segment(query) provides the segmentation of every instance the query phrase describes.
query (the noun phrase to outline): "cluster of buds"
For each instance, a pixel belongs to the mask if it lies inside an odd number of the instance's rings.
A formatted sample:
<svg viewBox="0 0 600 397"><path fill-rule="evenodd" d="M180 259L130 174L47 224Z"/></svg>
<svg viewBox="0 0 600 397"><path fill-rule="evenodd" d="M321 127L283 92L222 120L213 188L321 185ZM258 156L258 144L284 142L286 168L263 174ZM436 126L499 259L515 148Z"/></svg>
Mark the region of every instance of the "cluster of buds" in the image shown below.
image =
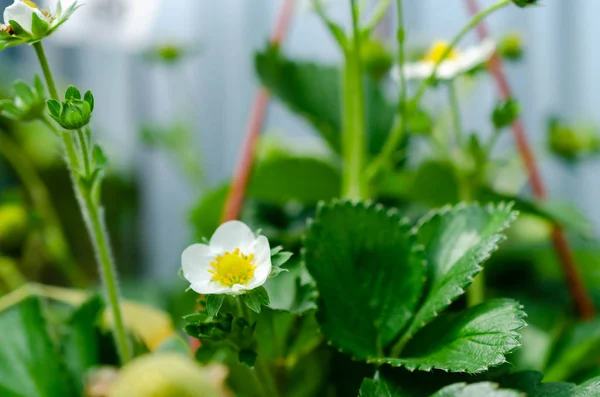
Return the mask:
<svg viewBox="0 0 600 397"><path fill-rule="evenodd" d="M76 0L67 8L64 11L60 0L59 0L56 9L54 13L46 10L40 10L38 6L33 1L27 0L15 0L13 4L4 10L4 24L0 24L0 50L20 44L33 44L41 40L50 35L64 23L66 22L79 6Z"/></svg>
<svg viewBox="0 0 600 397"><path fill-rule="evenodd" d="M67 89L64 102L60 102L56 100L50 100L47 102L50 115L61 127L67 130L77 130L82 128L89 124L94 108L94 98L92 92L88 90L82 98L80 91L76 87L72 86Z"/></svg>

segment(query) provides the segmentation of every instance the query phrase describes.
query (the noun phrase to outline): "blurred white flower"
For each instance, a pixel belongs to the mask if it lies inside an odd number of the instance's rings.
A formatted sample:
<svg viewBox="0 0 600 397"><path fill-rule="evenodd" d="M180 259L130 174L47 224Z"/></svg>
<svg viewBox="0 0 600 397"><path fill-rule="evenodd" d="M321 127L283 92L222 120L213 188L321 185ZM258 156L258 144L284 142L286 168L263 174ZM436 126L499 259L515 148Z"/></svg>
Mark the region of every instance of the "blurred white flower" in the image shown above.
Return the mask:
<svg viewBox="0 0 600 397"><path fill-rule="evenodd" d="M269 276L272 268L270 246L267 238L263 236L256 237L250 228L240 221L230 221L221 225L211 237L209 244L193 244L182 253L182 263L183 275L190 283L193 290L200 294L239 294L263 285Z"/></svg>
<svg viewBox="0 0 600 397"><path fill-rule="evenodd" d="M438 79L447 80L452 79L475 68L488 61L492 56L496 50L496 44L494 40L486 39L479 44L468 48L464 51L452 50L449 55L437 68L436 76ZM434 71L435 65L442 57L448 49L448 43L441 41L436 41L432 46L424 57L419 61L405 64L403 70L406 80L420 80L429 78ZM398 79L398 66L392 72L395 79Z"/></svg>
<svg viewBox="0 0 600 397"><path fill-rule="evenodd" d="M27 33L32 34L32 24L34 14L40 19L48 23L49 21L47 17L38 7L33 1L25 0L15 0L13 4L7 7L4 11L4 22L7 26L11 20L19 24Z"/></svg>

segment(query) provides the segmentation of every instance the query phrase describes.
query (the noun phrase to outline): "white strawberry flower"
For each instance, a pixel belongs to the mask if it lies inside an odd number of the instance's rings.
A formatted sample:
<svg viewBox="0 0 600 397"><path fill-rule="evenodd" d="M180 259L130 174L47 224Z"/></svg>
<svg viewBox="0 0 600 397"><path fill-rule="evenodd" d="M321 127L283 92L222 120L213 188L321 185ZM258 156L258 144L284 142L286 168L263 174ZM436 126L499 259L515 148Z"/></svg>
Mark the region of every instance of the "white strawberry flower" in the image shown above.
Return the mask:
<svg viewBox="0 0 600 397"><path fill-rule="evenodd" d="M25 0L14 0L13 4L4 9L3 16L4 24L0 24L0 50L21 44L33 44L49 36L71 17L72 14L78 9L80 5L77 0L69 0L69 5L65 8L60 0L56 1L56 7L54 12L40 10L35 1Z"/></svg>
<svg viewBox="0 0 600 397"><path fill-rule="evenodd" d="M33 31L32 26L33 17L34 13L41 21L49 22L48 18L38 7L33 1L25 0L15 0L13 4L7 7L4 11L3 17L5 25L9 25L10 21L13 21L19 24L27 33L32 34Z"/></svg>
<svg viewBox="0 0 600 397"><path fill-rule="evenodd" d="M241 221L230 221L221 225L212 236L208 244L194 244L185 249L181 258L184 277L190 282L191 289L200 294L240 294L263 285L268 278L272 270L271 253L268 239L264 236L256 237L250 228Z"/></svg>
<svg viewBox="0 0 600 397"><path fill-rule="evenodd" d="M494 40L487 39L479 44L468 48L464 51L452 50L449 55L439 65L436 72L436 78L443 80L450 80L460 75L470 71L490 60L496 50L496 44ZM436 41L422 59L416 62L408 63L404 65L403 72L406 80L421 80L429 78L434 71L435 65L442 57L448 49L448 44L442 41ZM396 80L399 72L397 66L392 73Z"/></svg>

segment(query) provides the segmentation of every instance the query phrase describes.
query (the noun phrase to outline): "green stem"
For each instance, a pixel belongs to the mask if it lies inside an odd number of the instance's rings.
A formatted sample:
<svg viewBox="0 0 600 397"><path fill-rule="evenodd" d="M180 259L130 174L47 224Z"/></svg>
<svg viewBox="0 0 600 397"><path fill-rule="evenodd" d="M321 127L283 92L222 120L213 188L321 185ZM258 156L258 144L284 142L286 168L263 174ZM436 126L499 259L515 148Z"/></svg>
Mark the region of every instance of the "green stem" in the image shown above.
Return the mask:
<svg viewBox="0 0 600 397"><path fill-rule="evenodd" d="M91 169L91 163L90 154L86 138L84 133L82 129L78 129L77 132L79 143L81 149L84 166L84 170L86 177L90 177L92 172Z"/></svg>
<svg viewBox="0 0 600 397"><path fill-rule="evenodd" d="M402 140L405 132L405 126L407 115L407 102L406 77L403 71L405 62L405 34L403 10L403 0L396 0L398 25L397 35L398 47L399 92L398 113L396 118L390 135L378 156L370 163L365 172L366 181L372 180L394 153Z"/></svg>
<svg viewBox="0 0 600 397"><path fill-rule="evenodd" d="M463 136L462 138L463 131L461 119L460 105L455 85L453 81L449 81L448 87L449 99L452 117L455 133L456 143L460 149L462 148L463 140Z"/></svg>
<svg viewBox="0 0 600 397"><path fill-rule="evenodd" d="M343 111L342 118L343 122L342 153L344 161L344 170L342 184L342 196L351 199L359 199L367 197L366 187L363 181L362 175L365 156L365 146L366 142L364 97L362 67L362 63L360 55L361 45L360 31L358 25L358 8L355 0L351 0L352 4L352 12L353 40L352 45L345 49L345 64L343 84Z"/></svg>
<svg viewBox="0 0 600 397"><path fill-rule="evenodd" d="M92 196L91 187L81 182L78 173L80 166L77 154L77 150L70 132L66 131L61 135L67 156L66 160L82 215L86 224L99 266L105 292L113 318L113 333L122 364L129 362L132 358L132 353L122 315L120 305L116 271L114 267L107 234L102 217L102 210L99 204ZM38 42L34 46L52 98L60 101L55 84L42 44ZM82 151L84 166L89 163L89 151Z"/></svg>
<svg viewBox="0 0 600 397"><path fill-rule="evenodd" d="M47 83L48 88L51 98L56 100L60 100L49 64L41 41L34 43L33 45L43 71L44 76Z"/></svg>
<svg viewBox="0 0 600 397"><path fill-rule="evenodd" d="M87 276L76 264L70 252L68 243L58 216L52 204L49 191L33 166L26 160L27 156L15 142L5 134L0 134L0 153L7 161L18 176L29 195L35 209L43 221L43 236L48 252L72 285L80 287L87 285Z"/></svg>
<svg viewBox="0 0 600 397"><path fill-rule="evenodd" d="M485 276L482 270L478 275L474 277L473 282L467 290L467 306L471 307L475 306L484 302L485 298Z"/></svg>

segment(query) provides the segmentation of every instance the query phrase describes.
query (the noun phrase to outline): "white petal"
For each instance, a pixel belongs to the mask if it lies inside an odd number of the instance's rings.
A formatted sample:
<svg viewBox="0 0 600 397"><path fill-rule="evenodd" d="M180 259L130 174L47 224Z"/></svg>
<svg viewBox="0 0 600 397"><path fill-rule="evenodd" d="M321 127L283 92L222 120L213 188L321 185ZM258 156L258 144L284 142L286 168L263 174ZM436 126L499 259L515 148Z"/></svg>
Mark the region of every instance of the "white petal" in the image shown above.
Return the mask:
<svg viewBox="0 0 600 397"><path fill-rule="evenodd" d="M250 252L252 245L255 240L255 237L251 229L245 224L239 221L230 221L221 225L212 236L210 240L210 246L213 253L221 253L225 251L234 251L237 247L245 254L251 253Z"/></svg>
<svg viewBox="0 0 600 397"><path fill-rule="evenodd" d="M15 0L13 4L5 9L3 17L4 17L5 24L9 24L9 21L14 21L18 23L23 29L29 33L33 32L32 31L32 19L34 12L40 19L48 21L47 19L42 13L39 9L33 8L19 0Z"/></svg>
<svg viewBox="0 0 600 397"><path fill-rule="evenodd" d="M191 289L200 294L217 294L230 293L234 291L231 288L222 286L218 283L208 280L202 280L197 282L191 283Z"/></svg>
<svg viewBox="0 0 600 397"><path fill-rule="evenodd" d="M406 63L403 70L404 71L405 77L408 80L418 79L419 80L425 79L429 77L433 71L433 63L429 62L425 62L421 61L422 62Z"/></svg>
<svg viewBox="0 0 600 397"><path fill-rule="evenodd" d="M451 79L455 77L461 70L460 65L457 61L452 60L450 61L445 61L440 64L436 73L436 77L440 79Z"/></svg>
<svg viewBox="0 0 600 397"><path fill-rule="evenodd" d="M248 288L251 289L258 287L265 283L271 271L272 267L269 242L265 236L260 236L255 240L254 251L255 258L254 263L257 267L254 276L248 284Z"/></svg>
<svg viewBox="0 0 600 397"><path fill-rule="evenodd" d="M205 244L193 244L183 251L181 258L181 263L184 276L192 285L205 280L210 280L212 276L208 271L210 267L210 262L214 260L214 257L209 246Z"/></svg>

